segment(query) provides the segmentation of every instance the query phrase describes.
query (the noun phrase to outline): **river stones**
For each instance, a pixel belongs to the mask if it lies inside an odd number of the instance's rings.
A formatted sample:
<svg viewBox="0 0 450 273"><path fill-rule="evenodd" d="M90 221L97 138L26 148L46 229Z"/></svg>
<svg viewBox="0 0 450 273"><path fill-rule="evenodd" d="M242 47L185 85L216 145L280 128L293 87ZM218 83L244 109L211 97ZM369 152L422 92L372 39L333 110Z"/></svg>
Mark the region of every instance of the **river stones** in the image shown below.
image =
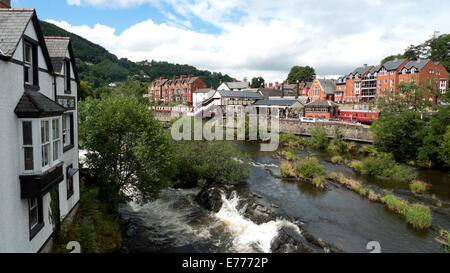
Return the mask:
<svg viewBox="0 0 450 273"><path fill-rule="evenodd" d="M204 187L198 194L195 199L195 200L199 205L208 210L215 212L219 212L222 206L222 192L220 188L216 187Z"/></svg>
<svg viewBox="0 0 450 273"><path fill-rule="evenodd" d="M289 228L284 227L279 230L278 235L272 240L271 247L271 253L309 253L314 252L310 248L306 247L301 241L301 237L296 232Z"/></svg>

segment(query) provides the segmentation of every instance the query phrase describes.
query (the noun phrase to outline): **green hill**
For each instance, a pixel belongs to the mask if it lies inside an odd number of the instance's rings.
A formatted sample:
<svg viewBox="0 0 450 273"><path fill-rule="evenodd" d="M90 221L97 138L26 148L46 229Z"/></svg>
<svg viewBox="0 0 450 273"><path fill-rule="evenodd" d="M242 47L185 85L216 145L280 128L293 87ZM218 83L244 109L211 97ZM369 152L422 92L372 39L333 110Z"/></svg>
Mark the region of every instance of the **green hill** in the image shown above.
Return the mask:
<svg viewBox="0 0 450 273"><path fill-rule="evenodd" d="M66 31L53 24L41 20L41 27L45 36L63 36L70 37L71 39L79 74L81 80L88 82L91 87L96 88L100 88L106 86L112 82L124 82L130 76L142 82L150 82L162 76L167 78L171 78L175 75L191 75L200 76L208 86L218 87L220 80L227 81L233 80L230 76L204 70L199 70L191 65L172 64L167 62L147 61L136 63L124 58L120 59L106 50L106 49L75 34Z"/></svg>

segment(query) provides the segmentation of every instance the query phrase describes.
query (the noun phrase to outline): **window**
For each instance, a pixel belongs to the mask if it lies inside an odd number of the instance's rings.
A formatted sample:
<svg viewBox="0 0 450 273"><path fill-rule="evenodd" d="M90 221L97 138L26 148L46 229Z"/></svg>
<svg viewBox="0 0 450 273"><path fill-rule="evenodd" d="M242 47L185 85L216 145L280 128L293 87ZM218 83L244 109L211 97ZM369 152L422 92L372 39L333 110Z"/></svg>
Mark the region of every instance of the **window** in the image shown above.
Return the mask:
<svg viewBox="0 0 450 273"><path fill-rule="evenodd" d="M440 71L436 71L436 73L439 77L440 74Z"/></svg>
<svg viewBox="0 0 450 273"><path fill-rule="evenodd" d="M24 79L26 84L30 84L31 85L34 83L33 78L33 46L29 43L25 42L24 45Z"/></svg>
<svg viewBox="0 0 450 273"><path fill-rule="evenodd" d="M61 143L60 122L60 118L54 118L52 119L41 120L40 124L41 132L41 143L42 165L43 168L49 166L54 162L60 159L61 155Z"/></svg>
<svg viewBox="0 0 450 273"><path fill-rule="evenodd" d="M442 93L445 93L447 84L446 81L447 80L440 80L440 89Z"/></svg>
<svg viewBox="0 0 450 273"><path fill-rule="evenodd" d="M394 80L392 78L390 81L390 86L393 86L394 84Z"/></svg>
<svg viewBox="0 0 450 273"><path fill-rule="evenodd" d="M28 201L29 213L29 222L30 240L41 230L44 225L43 220L42 202L42 198L35 198L33 199L29 199Z"/></svg>
<svg viewBox="0 0 450 273"><path fill-rule="evenodd" d="M66 60L64 66L65 85L65 93L71 93L71 69L70 60Z"/></svg>
<svg viewBox="0 0 450 273"><path fill-rule="evenodd" d="M434 74L434 69L430 69L429 73L432 74Z"/></svg>
<svg viewBox="0 0 450 273"><path fill-rule="evenodd" d="M60 154L61 139L60 132L59 119L54 119L52 120L52 124L53 148L53 161L59 160Z"/></svg>
<svg viewBox="0 0 450 273"><path fill-rule="evenodd" d="M67 167L66 172L66 181L67 195L67 199L69 199L74 193L73 178L73 174L71 174L70 175L69 170L73 168L73 166L71 165Z"/></svg>
<svg viewBox="0 0 450 273"><path fill-rule="evenodd" d="M30 121L26 121L22 122L22 140L24 168L25 171L29 171L34 169L34 164L33 159L34 161L33 151L32 130L32 122Z"/></svg>
<svg viewBox="0 0 450 273"><path fill-rule="evenodd" d="M73 147L73 114L71 113L69 114L64 114L62 118L62 122L63 142L64 151L66 151L70 148Z"/></svg>
<svg viewBox="0 0 450 273"><path fill-rule="evenodd" d="M41 121L41 143L42 163L42 167L49 165L50 161L50 143L49 122L48 120L45 120Z"/></svg>

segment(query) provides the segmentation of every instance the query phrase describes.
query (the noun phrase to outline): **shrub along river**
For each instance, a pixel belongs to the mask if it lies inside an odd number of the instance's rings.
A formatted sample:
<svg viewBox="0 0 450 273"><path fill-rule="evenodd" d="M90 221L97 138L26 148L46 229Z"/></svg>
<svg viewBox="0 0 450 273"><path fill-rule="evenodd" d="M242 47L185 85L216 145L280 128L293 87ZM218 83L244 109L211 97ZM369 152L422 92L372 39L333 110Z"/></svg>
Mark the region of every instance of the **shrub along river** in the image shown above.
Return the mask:
<svg viewBox="0 0 450 273"><path fill-rule="evenodd" d="M271 243L282 228L287 228L299 235L306 232L346 252L370 252L365 248L370 241L378 241L382 252L443 252L444 248L437 240L438 234L436 230L419 231L411 227L405 220L403 216L393 213L382 204L373 202L337 184L330 184L329 191L320 190L309 184L289 182L279 178L281 160L276 157L276 152L261 152L259 143L243 142L237 146L250 157L250 177L245 184L238 187L236 194L222 196L223 205L218 213L209 212L199 206L194 200L200 189L181 190L171 189L165 190L157 201L140 206L132 202L120 209L121 214L128 224L124 241L124 251L145 252L271 252ZM424 194L412 194L406 184L359 175L346 166L331 163L332 154L315 152L306 148L295 153L300 159L315 155L328 172L343 173L346 177L356 179L368 186L379 190L388 189L394 190L394 194L411 202L421 202L431 208L434 227L450 229L450 177L448 173L432 170L417 170L418 178L430 184L431 188ZM254 193L256 201L272 209L275 214L284 217L267 223L256 224L244 216L245 207L240 206L241 196L247 193Z"/></svg>

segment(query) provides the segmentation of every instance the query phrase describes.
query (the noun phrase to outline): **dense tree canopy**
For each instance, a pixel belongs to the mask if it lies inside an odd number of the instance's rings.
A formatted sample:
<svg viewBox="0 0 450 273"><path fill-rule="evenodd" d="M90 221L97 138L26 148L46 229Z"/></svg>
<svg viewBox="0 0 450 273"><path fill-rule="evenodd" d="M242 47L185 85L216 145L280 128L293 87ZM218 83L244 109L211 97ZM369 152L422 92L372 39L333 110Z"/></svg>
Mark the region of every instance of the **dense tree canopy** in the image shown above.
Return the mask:
<svg viewBox="0 0 450 273"><path fill-rule="evenodd" d="M291 68L291 69L287 79L290 83L294 83L298 81L301 82L309 82L313 81L316 75L315 71L312 67L308 66L295 66Z"/></svg>
<svg viewBox="0 0 450 273"><path fill-rule="evenodd" d="M256 77L252 79L250 86L252 88L257 88L264 87L265 81L262 77Z"/></svg>
<svg viewBox="0 0 450 273"><path fill-rule="evenodd" d="M79 103L79 130L80 142L87 151L86 164L94 174L100 190L100 197L112 210L116 209L119 203L134 198L145 201L157 196L160 190L168 186L172 173L170 164L172 155L168 138L163 131L146 104L140 102L136 97L120 95L122 96L105 96L101 99L95 99L89 98L85 101Z"/></svg>

